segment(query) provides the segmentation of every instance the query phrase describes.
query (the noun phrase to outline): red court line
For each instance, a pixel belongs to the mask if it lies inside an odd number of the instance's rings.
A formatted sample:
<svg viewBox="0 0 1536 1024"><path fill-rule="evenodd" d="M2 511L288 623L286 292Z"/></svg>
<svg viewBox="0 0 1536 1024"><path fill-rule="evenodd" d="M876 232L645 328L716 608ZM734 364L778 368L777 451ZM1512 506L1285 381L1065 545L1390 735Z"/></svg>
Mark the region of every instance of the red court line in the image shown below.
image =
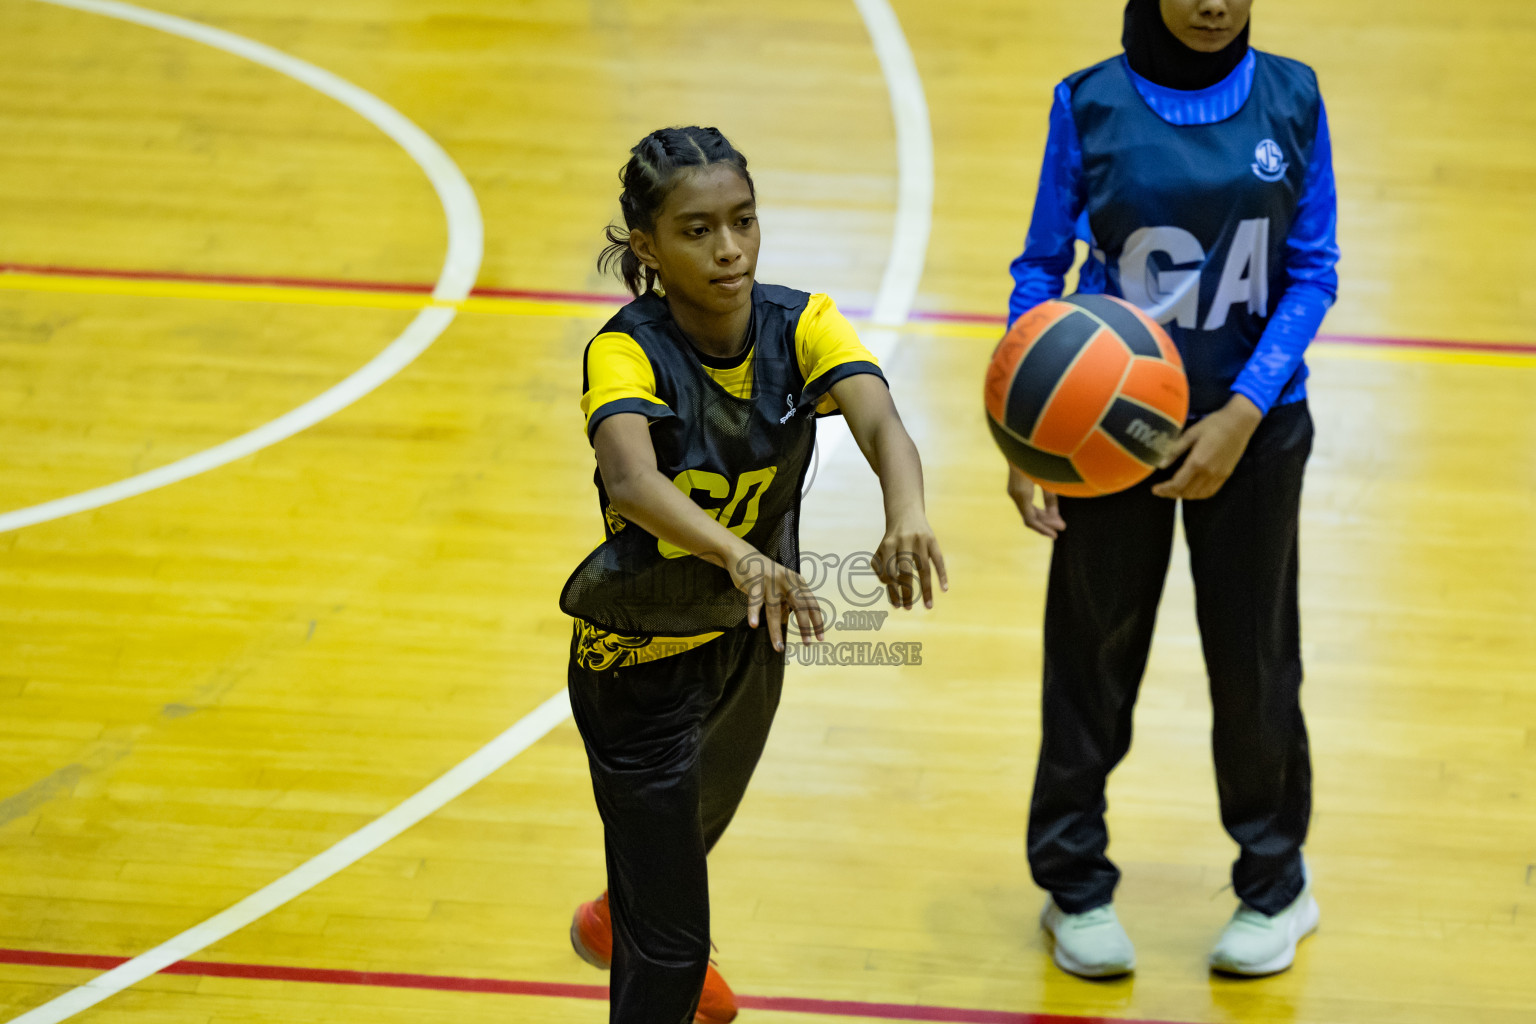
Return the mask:
<svg viewBox="0 0 1536 1024"><path fill-rule="evenodd" d="M608 999L607 986L508 980L390 972L373 972L187 960L170 965L161 974L304 982L324 984L570 998L600 1001ZM1130 1021L1096 1017L1070 1017L1048 1014L820 999L739 995L736 1000L741 1008L895 1021L918 1021L942 1024L1164 1024L1168 1022ZM59 953L32 950L0 949L0 963L22 965L109 970L127 961L125 957Z"/></svg>
<svg viewBox="0 0 1536 1024"><path fill-rule="evenodd" d="M23 273L47 276L71 276L116 279L288 287L333 290L347 290L431 294L433 285L418 283L355 281L266 276L197 273L151 270L120 270L99 268L0 263L0 273Z"/></svg>
<svg viewBox="0 0 1536 1024"><path fill-rule="evenodd" d="M516 289L483 288L477 287L470 293L475 296L545 301L621 305L627 304L635 298L628 293L614 294Z"/></svg>
<svg viewBox="0 0 1536 1024"><path fill-rule="evenodd" d="M1320 333L1316 340L1326 343L1371 347L1390 347L1474 352L1490 354L1512 354L1523 355L1536 354L1536 343L1504 343L1460 341L1445 339L1423 339L1332 334Z"/></svg>
<svg viewBox="0 0 1536 1024"><path fill-rule="evenodd" d="M127 270L11 263L0 263L0 273L12 272L52 276L72 276L111 279L147 280L398 293L431 294L432 285L420 283L194 273L170 271ZM1471 352L1485 354L1536 355L1536 343L1501 343L1324 333L1317 336L1319 342L1359 346ZM622 305L632 300L630 295L572 291L490 288L476 287L471 296L543 301ZM914 322L940 322L1002 327L1007 318L996 314L941 311L913 311L909 318ZM860 316L868 311L849 309L849 315Z"/></svg>
<svg viewBox="0 0 1536 1024"><path fill-rule="evenodd" d="M1370 336L1320 333L1315 340L1326 343L1375 347L1388 347L1460 351L1501 354L1536 354L1536 343L1513 342L1509 343L1477 342L1442 339L1421 339L1386 336ZM1006 322L1006 317L993 314L935 311L913 311L909 318L915 322L938 322L971 324L1002 327Z"/></svg>
<svg viewBox="0 0 1536 1024"><path fill-rule="evenodd" d="M917 311L909 313L909 320L921 322L945 322L1000 326L1006 323L1006 316L993 314L935 311Z"/></svg>
<svg viewBox="0 0 1536 1024"><path fill-rule="evenodd" d="M195 273L151 270L118 270L99 268L0 263L0 273L10 272L52 276L70 276L118 279L304 288L326 290L366 291L396 293L430 294L433 288L430 284L410 282L387 282L356 280ZM629 294L612 294L514 289L476 288L470 293L475 296L586 303L625 304L633 299Z"/></svg>

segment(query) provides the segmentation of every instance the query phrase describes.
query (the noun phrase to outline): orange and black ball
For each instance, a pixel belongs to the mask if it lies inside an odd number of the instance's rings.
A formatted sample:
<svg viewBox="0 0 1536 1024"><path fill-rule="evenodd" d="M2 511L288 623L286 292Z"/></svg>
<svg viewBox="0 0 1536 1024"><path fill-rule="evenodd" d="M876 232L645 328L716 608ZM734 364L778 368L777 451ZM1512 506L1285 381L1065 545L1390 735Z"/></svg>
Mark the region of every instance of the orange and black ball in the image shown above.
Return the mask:
<svg viewBox="0 0 1536 1024"><path fill-rule="evenodd" d="M1179 353L1164 329L1131 304L1111 296L1077 294L1041 303L1018 319L994 351L985 381L985 403L992 435L1008 460L1042 487L1062 496L1091 497L1125 490L1149 476L1183 428L1189 402L1188 387Z"/></svg>

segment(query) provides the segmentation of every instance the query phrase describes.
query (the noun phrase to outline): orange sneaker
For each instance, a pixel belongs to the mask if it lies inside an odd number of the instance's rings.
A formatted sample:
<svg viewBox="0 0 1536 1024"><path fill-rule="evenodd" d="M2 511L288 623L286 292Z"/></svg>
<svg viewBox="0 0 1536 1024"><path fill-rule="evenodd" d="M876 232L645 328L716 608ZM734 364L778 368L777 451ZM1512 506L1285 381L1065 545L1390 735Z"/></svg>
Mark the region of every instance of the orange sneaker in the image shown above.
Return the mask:
<svg viewBox="0 0 1536 1024"><path fill-rule="evenodd" d="M733 992L712 963L707 966L707 971L699 1003L694 1016L695 1024L726 1024L737 1017L738 1010Z"/></svg>
<svg viewBox="0 0 1536 1024"><path fill-rule="evenodd" d="M579 957L590 965L603 969L611 968L613 943L611 915L606 890L598 899L579 905L573 916L570 932L572 946ZM712 963L707 966L706 976L694 1020L696 1024L727 1024L737 1017L738 1011L733 992Z"/></svg>
<svg viewBox="0 0 1536 1024"><path fill-rule="evenodd" d="M607 890L596 900L580 904L573 915L570 931L571 943L578 956L588 964L603 970L611 968L613 943L611 918Z"/></svg>

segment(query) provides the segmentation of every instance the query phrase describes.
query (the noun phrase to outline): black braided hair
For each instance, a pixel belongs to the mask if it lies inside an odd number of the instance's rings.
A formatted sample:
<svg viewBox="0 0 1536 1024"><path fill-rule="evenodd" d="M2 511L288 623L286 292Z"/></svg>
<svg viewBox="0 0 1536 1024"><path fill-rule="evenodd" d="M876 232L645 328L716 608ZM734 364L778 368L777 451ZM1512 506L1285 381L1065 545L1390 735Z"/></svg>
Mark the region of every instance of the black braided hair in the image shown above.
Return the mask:
<svg viewBox="0 0 1536 1024"><path fill-rule="evenodd" d="M655 218L675 184L678 171L722 162L733 166L742 176L755 198L755 187L747 168L747 160L716 128L691 126L659 129L649 134L633 147L630 158L619 173L623 189L619 200L626 228L610 225L605 232L608 243L598 257L597 267L603 274L615 269L636 298L654 288L656 271L643 265L628 243L631 230L653 231Z"/></svg>

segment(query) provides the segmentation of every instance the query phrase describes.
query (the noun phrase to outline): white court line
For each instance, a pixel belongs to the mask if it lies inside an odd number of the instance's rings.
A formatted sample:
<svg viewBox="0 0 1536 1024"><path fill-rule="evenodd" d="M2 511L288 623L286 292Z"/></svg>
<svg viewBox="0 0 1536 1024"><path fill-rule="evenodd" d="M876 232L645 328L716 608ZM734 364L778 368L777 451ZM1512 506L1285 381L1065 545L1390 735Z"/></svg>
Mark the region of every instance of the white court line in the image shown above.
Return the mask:
<svg viewBox="0 0 1536 1024"><path fill-rule="evenodd" d="M35 1009L13 1019L12 1024L56 1024L224 938L330 878L444 806L535 743L570 714L567 696L563 690L458 765L371 823L242 901L175 937Z"/></svg>
<svg viewBox="0 0 1536 1024"><path fill-rule="evenodd" d="M925 263L931 226L934 185L934 160L930 118L924 90L908 41L888 0L853 0L868 30L887 86L895 126L898 172L898 198L890 253L870 316L874 329L865 332L862 340L887 370L901 340L896 329L906 324L915 301ZM832 417L818 422L817 442L818 467L830 465L833 456L853 439L843 417Z"/></svg>
<svg viewBox="0 0 1536 1024"><path fill-rule="evenodd" d="M877 326L899 327L905 324L914 304L925 263L931 226L934 185L934 162L930 119L923 86L910 48L896 15L886 0L854 0L868 30L888 88L895 125L898 167L898 199L891 249L870 319Z"/></svg>
<svg viewBox="0 0 1536 1024"><path fill-rule="evenodd" d="M477 277L483 253L483 225L476 197L460 169L431 137L386 102L330 72L248 38L185 19L110 0L38 0L45 3L116 18L200 42L280 72L332 98L362 116L402 147L427 175L439 198L447 219L448 243L444 263L433 291L433 298L450 303L467 298ZM19 529L106 505L201 474L280 442L351 405L397 374L433 343L455 317L455 310L446 306L423 309L393 342L356 372L308 402L247 433L177 461L113 483L51 501L0 514L0 533Z"/></svg>
<svg viewBox="0 0 1536 1024"><path fill-rule="evenodd" d="M13 1019L11 1024L57 1024L178 961L190 957L314 887L414 825L506 764L566 719L570 712L567 693L563 689L498 737L400 805L248 898L181 934L37 1008ZM924 186L901 190L903 204L932 197L931 139L920 81L899 24L885 0L855 0L874 40L895 106L901 94L910 112L898 115L898 159L906 160L913 144L924 147L926 160L919 163L930 177ZM880 294L887 299L887 314L904 322L910 311L925 255L906 253L901 247L926 246L931 207L906 216L923 230L900 230L904 207L899 205L890 263L909 268L894 277L888 269ZM915 108L923 119L917 143L901 144L902 120ZM895 331L870 332L889 336L881 357L887 360L896 343ZM905 54L905 60L886 59L893 49ZM92 0L66 0L72 7Z"/></svg>

